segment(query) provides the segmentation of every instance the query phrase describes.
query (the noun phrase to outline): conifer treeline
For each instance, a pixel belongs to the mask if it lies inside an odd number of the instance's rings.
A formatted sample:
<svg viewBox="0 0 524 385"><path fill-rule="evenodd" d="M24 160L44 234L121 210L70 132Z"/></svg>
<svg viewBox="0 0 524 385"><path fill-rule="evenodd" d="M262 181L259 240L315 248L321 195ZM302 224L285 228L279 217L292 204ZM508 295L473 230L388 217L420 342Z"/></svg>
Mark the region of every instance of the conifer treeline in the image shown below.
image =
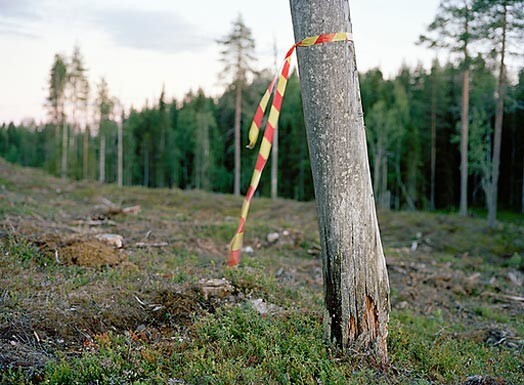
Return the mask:
<svg viewBox="0 0 524 385"><path fill-rule="evenodd" d="M120 116L114 109L106 84L102 82L98 88L95 127L82 126L66 118L62 121L59 113L46 124L25 123L17 126L11 123L0 126L0 155L11 162L34 167L42 167L56 175L61 175L60 165L64 148L68 153L67 176L73 179L87 178L112 183L117 181L117 159L118 125L123 121L123 184L162 187L194 188L227 193L233 190L235 85L231 84L219 98L211 98L202 91L187 94L182 101L166 100L163 92L154 105L128 111ZM458 65L434 62L431 70L404 67L394 79L386 80L378 69L361 74L361 88L373 180L378 205L385 208L410 209L450 208L458 207L460 196L460 123L461 70ZM469 205L484 207L486 200L483 188L491 156L497 82L493 71L479 55L471 64L470 106ZM294 73L290 78L279 125L279 196L308 201L314 198L298 77ZM524 181L524 71L520 71L517 82L507 89L504 116L499 187L499 204L502 209L522 210ZM269 81L270 75L262 71L251 83L245 85L242 113L242 141L247 141L247 130L260 97ZM257 154L242 147L242 190L247 188ZM264 172L259 191L262 196L270 196L270 175ZM434 182L432 183L431 156L432 124L436 132ZM69 138L67 147L60 144L64 129ZM102 148L104 163L100 161Z"/></svg>

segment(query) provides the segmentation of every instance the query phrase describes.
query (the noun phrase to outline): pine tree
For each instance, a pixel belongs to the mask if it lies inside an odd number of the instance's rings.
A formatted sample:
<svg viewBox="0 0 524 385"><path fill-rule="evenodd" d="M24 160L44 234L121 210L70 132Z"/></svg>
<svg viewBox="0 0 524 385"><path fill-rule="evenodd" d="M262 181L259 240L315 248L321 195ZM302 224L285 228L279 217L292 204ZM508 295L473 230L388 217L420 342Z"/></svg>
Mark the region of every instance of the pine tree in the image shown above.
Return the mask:
<svg viewBox="0 0 524 385"><path fill-rule="evenodd" d="M503 119L504 111L504 100L506 96L506 89L507 77L505 63L511 44L521 48L523 43L522 34L524 30L524 1L520 0L475 0L474 7L478 19L477 32L490 40L493 56L498 57L498 83L496 97L496 108L493 141L493 148L491 177L489 183L490 196L488 202L488 227L494 227L496 223L501 145Z"/></svg>
<svg viewBox="0 0 524 385"><path fill-rule="evenodd" d="M66 61L64 57L56 53L51 70L48 87L47 106L48 110L55 128L55 141L53 158L55 158L55 170L57 173L60 168L60 131L65 125L65 111L66 89L68 73Z"/></svg>
<svg viewBox="0 0 524 385"><path fill-rule="evenodd" d="M432 23L428 26L428 31L434 35L430 37L423 35L420 36L420 42L424 43L433 48L446 48L453 52L459 52L462 57L462 91L461 114L461 172L460 215L466 216L468 211L467 207L468 199L468 135L469 113L469 66L470 62L469 47L474 38L471 25L473 21L474 16L472 11L471 0L442 0L439 6L439 12Z"/></svg>
<svg viewBox="0 0 524 385"><path fill-rule="evenodd" d="M234 82L236 94L235 102L234 136L235 144L234 183L234 195L240 195L240 176L241 164L240 159L241 127L242 101L242 90L248 79L248 75L254 72L253 68L255 43L250 30L244 23L240 14L237 19L233 22L232 31L225 37L219 41L223 48L221 52L221 60L224 65L224 74L232 76Z"/></svg>
<svg viewBox="0 0 524 385"><path fill-rule="evenodd" d="M76 154L78 145L76 140L80 136L76 135L80 132L80 122L82 119L86 120L89 100L89 94L90 88L86 73L86 69L83 58L80 51L80 47L76 45L73 50L73 54L70 62L68 66L68 97L70 109L71 127L71 132L69 135L69 150L72 155ZM85 177L86 171L85 167L79 168L80 160L73 156L71 160L70 170L76 178L80 177L80 170L82 170L82 176ZM84 151L88 141L84 135Z"/></svg>

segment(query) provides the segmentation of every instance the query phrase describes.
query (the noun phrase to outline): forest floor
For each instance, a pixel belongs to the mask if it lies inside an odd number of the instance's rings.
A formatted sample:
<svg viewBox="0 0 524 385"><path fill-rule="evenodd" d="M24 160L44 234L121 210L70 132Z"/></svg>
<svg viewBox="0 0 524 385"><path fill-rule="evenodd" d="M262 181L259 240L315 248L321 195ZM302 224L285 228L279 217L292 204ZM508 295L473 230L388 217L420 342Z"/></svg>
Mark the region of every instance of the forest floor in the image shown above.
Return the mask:
<svg viewBox="0 0 524 385"><path fill-rule="evenodd" d="M322 341L322 315L323 303L321 265L314 204L284 200L254 199L246 230L243 258L239 267L231 270L224 265L228 243L236 229L242 198L202 192L133 187L120 189L113 185L62 181L40 171L18 167L0 160L0 383L99 384L524 384L524 218L516 216L489 231L483 218L462 218L454 214L413 212L380 212L379 217L389 272L392 306L388 342L390 365L385 370L377 366L373 357L336 352ZM124 246L119 249L107 244L103 234L122 235Z"/></svg>

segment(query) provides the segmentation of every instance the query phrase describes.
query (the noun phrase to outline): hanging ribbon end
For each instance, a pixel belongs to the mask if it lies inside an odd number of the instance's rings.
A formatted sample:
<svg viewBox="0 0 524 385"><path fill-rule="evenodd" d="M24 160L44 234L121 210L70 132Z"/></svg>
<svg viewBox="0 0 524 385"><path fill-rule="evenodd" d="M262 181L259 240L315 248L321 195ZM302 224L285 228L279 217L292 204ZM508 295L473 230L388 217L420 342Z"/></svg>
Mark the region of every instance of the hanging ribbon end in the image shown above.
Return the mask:
<svg viewBox="0 0 524 385"><path fill-rule="evenodd" d="M260 133L259 125L260 123L257 124L256 120L257 116L253 121L250 128L248 135L248 141L249 141L246 147L250 150L254 148L258 139L259 131ZM261 117L258 119L260 120L263 118Z"/></svg>
<svg viewBox="0 0 524 385"><path fill-rule="evenodd" d="M231 267L235 267L239 264L240 260L240 250L231 250L229 256L227 263L228 266Z"/></svg>
<svg viewBox="0 0 524 385"><path fill-rule="evenodd" d="M243 240L243 234L245 234L241 231L240 230L233 238L230 244L229 251L229 255L228 259L227 264L229 267L233 267L238 265L240 261L240 258Z"/></svg>

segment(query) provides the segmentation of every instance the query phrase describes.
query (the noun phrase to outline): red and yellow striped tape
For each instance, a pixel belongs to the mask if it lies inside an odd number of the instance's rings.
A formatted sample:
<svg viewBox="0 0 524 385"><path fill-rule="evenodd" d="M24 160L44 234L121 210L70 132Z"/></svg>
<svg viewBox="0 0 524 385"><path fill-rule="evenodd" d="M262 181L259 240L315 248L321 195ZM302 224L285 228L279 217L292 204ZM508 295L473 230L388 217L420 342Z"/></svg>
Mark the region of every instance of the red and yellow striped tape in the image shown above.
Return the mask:
<svg viewBox="0 0 524 385"><path fill-rule="evenodd" d="M242 207L240 219L237 231L230 244L230 252L228 262L228 266L236 266L239 262L243 242L244 228L252 198L258 186L262 172L267 162L273 141L274 132L277 125L282 102L285 92L290 71L291 59L293 53L296 47L306 47L330 42L345 41L352 41L352 34L345 32L324 34L308 37L293 45L286 54L278 79L276 90L275 90L270 111L255 167L251 180L250 185L246 193ZM254 148L257 141L264 114L275 84L277 77L275 77L264 94L258 106L252 123L249 132L249 142L247 146L250 149Z"/></svg>

